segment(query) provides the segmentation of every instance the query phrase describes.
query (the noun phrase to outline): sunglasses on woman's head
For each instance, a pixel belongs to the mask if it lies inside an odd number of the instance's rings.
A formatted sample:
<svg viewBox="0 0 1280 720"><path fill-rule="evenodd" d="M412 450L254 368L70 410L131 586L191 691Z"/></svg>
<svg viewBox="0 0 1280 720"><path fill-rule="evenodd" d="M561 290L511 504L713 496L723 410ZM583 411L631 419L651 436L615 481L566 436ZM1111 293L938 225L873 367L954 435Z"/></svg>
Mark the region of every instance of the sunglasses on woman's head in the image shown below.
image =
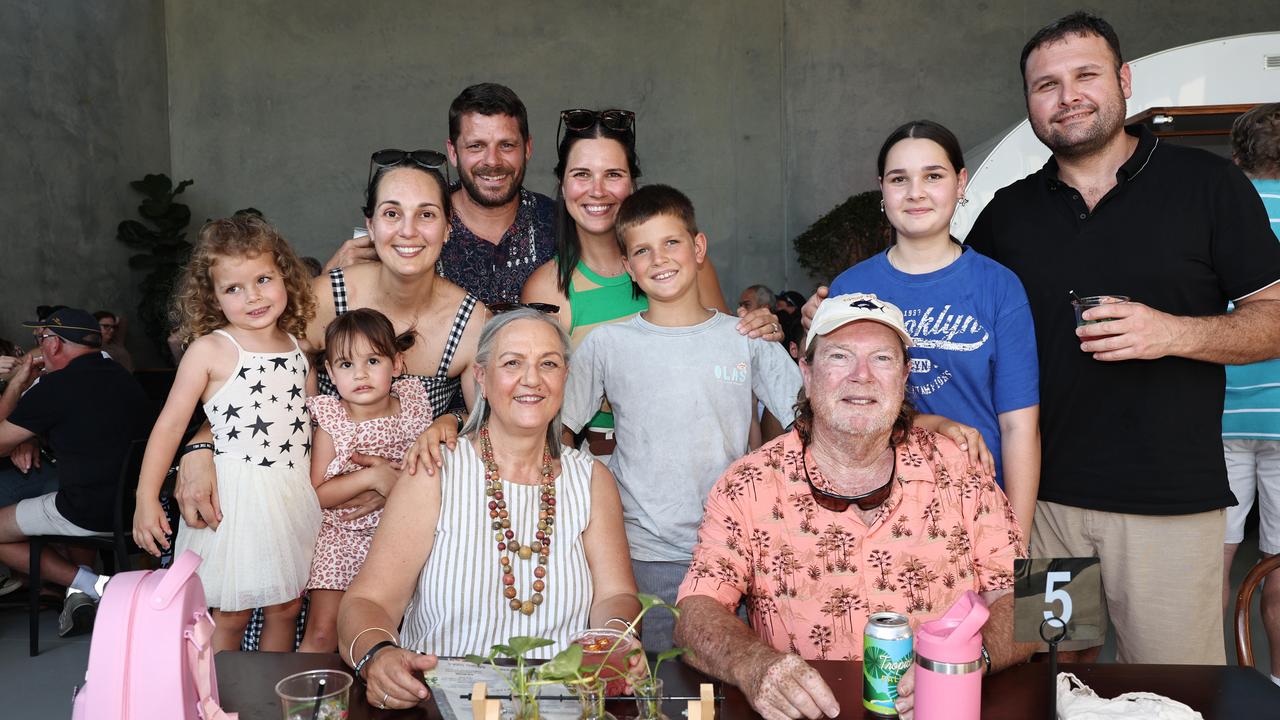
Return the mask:
<svg viewBox="0 0 1280 720"><path fill-rule="evenodd" d="M447 174L447 157L443 153L433 150L420 150L406 151L395 149L384 149L372 153L366 186L371 182L373 175L377 169L400 166L409 162L426 169L439 171L443 168Z"/></svg>
<svg viewBox="0 0 1280 720"><path fill-rule="evenodd" d="M500 302L491 304L487 306L490 312L495 315L513 311L522 308L531 309L546 314L555 314L559 312L560 306L553 304L536 302L532 303L506 302Z"/></svg>
<svg viewBox="0 0 1280 720"><path fill-rule="evenodd" d="M612 109L600 111L585 109L568 109L561 112L557 133L557 147L562 139L560 131L564 128L576 132L583 132L591 129L598 125L615 132L622 133L630 133L634 136L635 112L619 109Z"/></svg>
<svg viewBox="0 0 1280 720"><path fill-rule="evenodd" d="M859 509L865 512L877 508L885 502L891 493L893 479L896 473L896 462L897 458L896 449L891 446L894 459L888 481L880 487L863 494L855 496L848 496L830 492L817 487L813 482L807 467L807 448L801 452L802 468L810 493L816 504L832 512L841 513L845 512L850 505L857 505Z"/></svg>

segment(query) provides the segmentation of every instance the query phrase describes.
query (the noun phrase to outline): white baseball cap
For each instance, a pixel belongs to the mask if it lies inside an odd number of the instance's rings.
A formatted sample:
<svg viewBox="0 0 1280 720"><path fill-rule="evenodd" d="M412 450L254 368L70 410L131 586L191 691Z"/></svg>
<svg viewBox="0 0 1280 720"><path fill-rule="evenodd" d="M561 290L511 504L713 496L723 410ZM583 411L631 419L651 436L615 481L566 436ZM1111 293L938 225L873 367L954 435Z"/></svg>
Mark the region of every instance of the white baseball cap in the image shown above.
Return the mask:
<svg viewBox="0 0 1280 720"><path fill-rule="evenodd" d="M828 334L849 323L861 320L868 320L880 323L894 330L908 348L914 344L906 328L901 310L891 303L878 299L876 294L854 293L827 298L821 303L814 316L806 340L806 346L810 345L817 336Z"/></svg>

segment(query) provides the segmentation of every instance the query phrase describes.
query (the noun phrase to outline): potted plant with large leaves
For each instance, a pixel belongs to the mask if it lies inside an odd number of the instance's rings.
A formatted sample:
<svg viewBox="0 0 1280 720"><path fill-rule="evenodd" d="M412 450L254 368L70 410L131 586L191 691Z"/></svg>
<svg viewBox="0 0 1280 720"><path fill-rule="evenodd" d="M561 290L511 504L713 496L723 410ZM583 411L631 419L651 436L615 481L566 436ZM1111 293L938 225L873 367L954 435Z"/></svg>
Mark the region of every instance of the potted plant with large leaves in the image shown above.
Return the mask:
<svg viewBox="0 0 1280 720"><path fill-rule="evenodd" d="M886 248L891 240L890 227L880 207L881 194L878 190L855 194L821 217L793 241L800 264L818 281L827 284L844 270Z"/></svg>
<svg viewBox="0 0 1280 720"><path fill-rule="evenodd" d="M175 198L194 182L190 179L182 181L175 187L166 174L148 174L141 180L131 181L130 186L144 196L137 210L146 224L137 220L124 220L118 225L117 239L138 252L129 258L130 268L147 272L140 285L142 296L138 306L138 315L144 330L164 357L169 331L169 308L176 278L189 257L192 247L185 239L191 216L190 208Z"/></svg>

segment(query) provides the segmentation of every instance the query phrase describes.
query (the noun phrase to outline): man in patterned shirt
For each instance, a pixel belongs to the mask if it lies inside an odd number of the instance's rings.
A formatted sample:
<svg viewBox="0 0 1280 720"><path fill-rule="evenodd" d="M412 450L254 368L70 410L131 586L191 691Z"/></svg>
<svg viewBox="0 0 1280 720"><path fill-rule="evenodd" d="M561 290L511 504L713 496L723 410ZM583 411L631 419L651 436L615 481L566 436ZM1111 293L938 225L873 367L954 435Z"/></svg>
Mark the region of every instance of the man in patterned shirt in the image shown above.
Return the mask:
<svg viewBox="0 0 1280 720"><path fill-rule="evenodd" d="M438 267L440 274L487 304L519 301L521 289L531 273L556 254L552 199L522 187L532 145L525 105L511 89L495 83L483 83L467 87L453 101L449 110L448 157L459 174L459 184L451 194L452 210L448 240L442 249ZM367 235L347 241L328 262L325 270L377 259Z"/></svg>
<svg viewBox="0 0 1280 720"><path fill-rule="evenodd" d="M914 412L905 398L911 340L898 308L867 294L827 298L814 316L801 369L804 381L794 430L737 461L710 492L691 567L680 589L676 644L690 648L694 666L742 688L755 709L766 718L837 716L839 709L829 688L805 659L861 659L864 626L870 613L890 610L911 616L912 625L941 616L966 590L980 591L992 611L984 632L990 672L1024 661L1035 647L1013 643L1013 560L1025 554L1023 537L1006 499L984 467L971 465L953 441L910 425ZM913 678L909 672L900 686L899 710L910 711ZM749 628L733 612L744 597L750 620Z"/></svg>

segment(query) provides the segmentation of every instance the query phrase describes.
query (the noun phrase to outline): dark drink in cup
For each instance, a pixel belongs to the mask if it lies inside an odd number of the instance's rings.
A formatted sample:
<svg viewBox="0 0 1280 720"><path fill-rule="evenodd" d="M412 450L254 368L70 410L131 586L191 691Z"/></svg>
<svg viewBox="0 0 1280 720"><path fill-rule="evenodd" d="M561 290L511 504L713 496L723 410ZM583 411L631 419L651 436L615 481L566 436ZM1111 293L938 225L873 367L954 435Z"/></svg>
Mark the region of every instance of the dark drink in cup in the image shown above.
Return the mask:
<svg viewBox="0 0 1280 720"><path fill-rule="evenodd" d="M1114 318L1090 319L1084 319L1083 314L1086 310L1104 305L1129 302L1130 298L1126 296L1112 295L1094 296L1080 298L1075 298L1071 301L1074 309L1077 328L1111 321ZM1095 335L1087 339L1094 340L1099 340L1114 336L1112 333L1105 335Z"/></svg>
<svg viewBox="0 0 1280 720"><path fill-rule="evenodd" d="M599 678L607 684L605 691L606 696L616 696L624 694L627 684L630 654L641 647L639 641L632 635L610 628L584 630L572 641L582 646L584 653L582 664L584 674L593 672L598 665L601 669Z"/></svg>

